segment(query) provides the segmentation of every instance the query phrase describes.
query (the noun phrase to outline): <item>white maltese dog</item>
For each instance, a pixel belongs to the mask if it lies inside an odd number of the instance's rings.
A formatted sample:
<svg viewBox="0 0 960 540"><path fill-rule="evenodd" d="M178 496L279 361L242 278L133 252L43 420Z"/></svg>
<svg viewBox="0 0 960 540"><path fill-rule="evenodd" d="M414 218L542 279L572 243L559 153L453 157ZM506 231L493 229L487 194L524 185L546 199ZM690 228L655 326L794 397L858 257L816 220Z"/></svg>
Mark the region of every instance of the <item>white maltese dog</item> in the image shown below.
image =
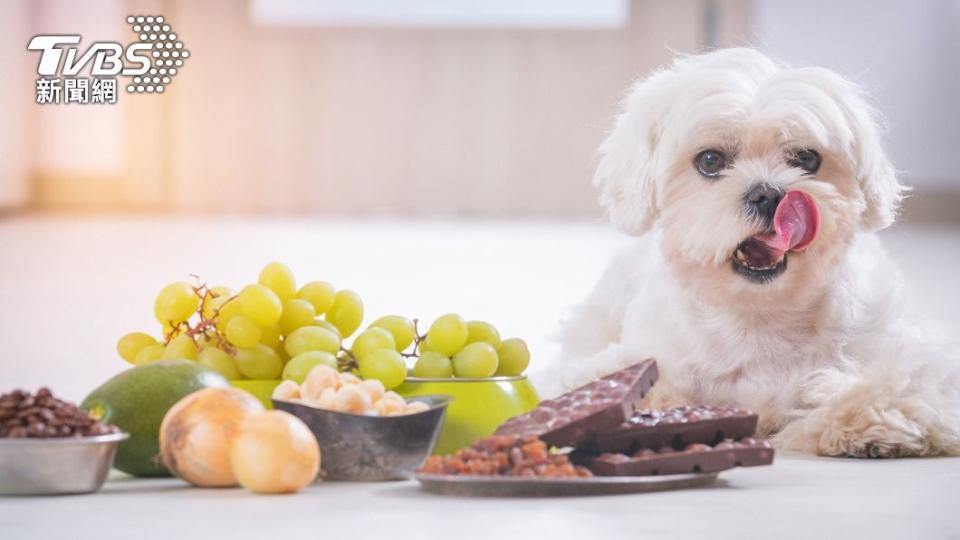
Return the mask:
<svg viewBox="0 0 960 540"><path fill-rule="evenodd" d="M561 381L567 389L647 357L657 358L662 375L649 405L663 408L684 403L737 404L759 412L761 431L781 447L839 456L873 457L960 454L960 364L956 350L922 326L905 319L899 295L901 277L874 234L892 223L905 189L882 148L875 114L857 87L824 68L786 68L753 49L736 48L683 58L634 85L602 149L594 183L614 225L639 239L616 258L590 296L565 323Z"/></svg>

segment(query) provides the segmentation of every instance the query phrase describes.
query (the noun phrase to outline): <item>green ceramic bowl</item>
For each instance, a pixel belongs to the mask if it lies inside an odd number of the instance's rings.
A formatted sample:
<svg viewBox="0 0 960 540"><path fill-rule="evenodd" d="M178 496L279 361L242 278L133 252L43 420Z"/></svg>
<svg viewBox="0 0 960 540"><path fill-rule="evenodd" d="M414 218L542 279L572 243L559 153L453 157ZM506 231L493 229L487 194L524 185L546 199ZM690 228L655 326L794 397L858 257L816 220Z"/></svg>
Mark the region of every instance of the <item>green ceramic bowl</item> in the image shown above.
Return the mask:
<svg viewBox="0 0 960 540"><path fill-rule="evenodd" d="M448 454L458 449L469 445L477 439L491 435L508 418L531 411L540 402L537 392L526 376L478 378L466 379L442 378L438 379L410 377L395 391L406 397L429 395L448 395L454 398L448 407L445 421L434 450L434 454Z"/></svg>
<svg viewBox="0 0 960 540"><path fill-rule="evenodd" d="M274 390L281 382L281 380L231 380L230 383L233 387L247 391L255 397L268 409L272 409L272 394Z"/></svg>

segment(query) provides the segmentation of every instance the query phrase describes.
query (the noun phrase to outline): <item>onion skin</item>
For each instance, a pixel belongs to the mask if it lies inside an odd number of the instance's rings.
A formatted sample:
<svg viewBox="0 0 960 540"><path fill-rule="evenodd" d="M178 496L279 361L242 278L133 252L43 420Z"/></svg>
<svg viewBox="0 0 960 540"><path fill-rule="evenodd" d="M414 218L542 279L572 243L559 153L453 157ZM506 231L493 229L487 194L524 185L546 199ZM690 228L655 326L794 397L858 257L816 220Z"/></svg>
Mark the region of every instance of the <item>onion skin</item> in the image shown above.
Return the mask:
<svg viewBox="0 0 960 540"><path fill-rule="evenodd" d="M312 483L319 473L321 456L317 441L310 429L299 419L285 411L271 410L249 416L241 423L230 453L230 461L237 479L244 487L256 493L293 493Z"/></svg>
<svg viewBox="0 0 960 540"><path fill-rule="evenodd" d="M206 388L188 395L175 404L166 414L161 424L159 436L160 456L163 463L172 474L194 485L202 487L233 487L238 483L230 465L229 454L241 422L251 415L263 412L264 406L249 393L231 388Z"/></svg>

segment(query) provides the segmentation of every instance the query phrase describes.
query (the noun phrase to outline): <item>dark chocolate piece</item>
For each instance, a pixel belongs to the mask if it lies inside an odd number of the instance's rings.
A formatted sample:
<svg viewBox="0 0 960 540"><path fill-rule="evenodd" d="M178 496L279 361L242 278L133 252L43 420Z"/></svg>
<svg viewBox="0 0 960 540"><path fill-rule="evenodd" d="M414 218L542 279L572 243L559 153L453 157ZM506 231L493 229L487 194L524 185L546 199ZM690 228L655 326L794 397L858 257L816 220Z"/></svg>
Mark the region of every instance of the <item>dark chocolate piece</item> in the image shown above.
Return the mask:
<svg viewBox="0 0 960 540"><path fill-rule="evenodd" d="M535 435L550 445L559 447L579 445L598 433L612 429L622 424L632 413L634 409L654 384L658 376L656 362L651 358L587 384L551 400L542 401L532 412L509 419L497 429L496 435Z"/></svg>
<svg viewBox="0 0 960 540"><path fill-rule="evenodd" d="M657 448L670 445L678 450L694 443L716 444L726 439L738 439L751 436L755 433L758 418L756 414L745 410L732 407L700 406L683 406L665 411L646 410L636 411L633 416L620 426L610 431L598 433L596 437L596 449L602 452L628 453L641 448Z"/></svg>
<svg viewBox="0 0 960 540"><path fill-rule="evenodd" d="M678 452L671 445L656 450L645 448L632 455L607 453L591 459L589 469L597 476L641 476L716 472L740 466L746 467L764 465L773 463L774 451L767 440L748 438L736 441L728 440L713 446L694 442Z"/></svg>

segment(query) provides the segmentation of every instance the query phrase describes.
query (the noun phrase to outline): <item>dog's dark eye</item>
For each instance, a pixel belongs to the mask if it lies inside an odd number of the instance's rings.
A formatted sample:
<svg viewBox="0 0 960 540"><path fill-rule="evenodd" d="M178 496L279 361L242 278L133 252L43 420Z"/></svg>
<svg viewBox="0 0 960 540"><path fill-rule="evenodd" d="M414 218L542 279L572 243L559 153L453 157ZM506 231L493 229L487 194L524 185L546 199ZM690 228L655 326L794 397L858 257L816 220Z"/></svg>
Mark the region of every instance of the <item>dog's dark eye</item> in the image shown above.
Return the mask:
<svg viewBox="0 0 960 540"><path fill-rule="evenodd" d="M701 152L695 157L694 162L696 168L701 175L712 178L719 176L720 172L727 167L727 161L726 157L722 152L715 150L706 150Z"/></svg>
<svg viewBox="0 0 960 540"><path fill-rule="evenodd" d="M795 152L788 159L788 164L792 167L796 167L802 169L811 175L819 169L822 161L821 157L815 150L803 149Z"/></svg>

